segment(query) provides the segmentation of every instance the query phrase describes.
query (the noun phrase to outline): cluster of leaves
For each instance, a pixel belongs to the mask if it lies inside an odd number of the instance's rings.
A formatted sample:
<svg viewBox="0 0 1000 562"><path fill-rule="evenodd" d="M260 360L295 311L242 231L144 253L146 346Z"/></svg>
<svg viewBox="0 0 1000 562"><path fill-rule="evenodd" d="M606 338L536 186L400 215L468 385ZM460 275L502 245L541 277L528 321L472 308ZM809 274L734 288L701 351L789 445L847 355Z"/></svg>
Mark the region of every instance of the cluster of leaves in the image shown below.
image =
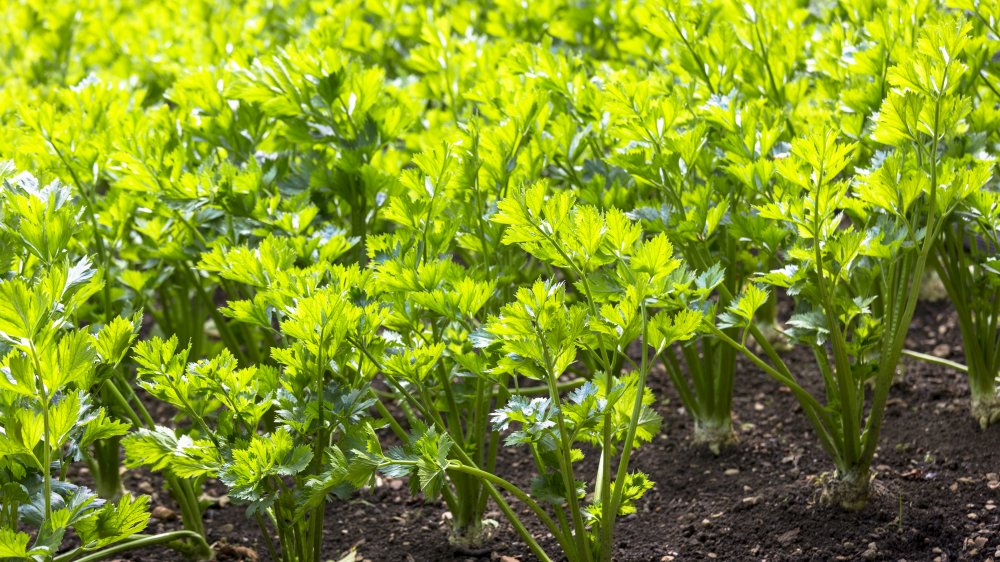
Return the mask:
<svg viewBox="0 0 1000 562"><path fill-rule="evenodd" d="M355 450L365 450L373 437L370 389L376 370L365 354L375 342L383 314L377 305L354 305L371 276L355 267L317 266L301 269L289 265L290 247L277 243L277 253L266 239L258 256L249 255L245 247L229 251L220 257L233 266L224 275L256 290L254 298L231 301L221 314L270 332L276 345L267 351L274 364L257 364L240 368L234 355L224 348L212 358L192 361L191 348L180 348L176 336L164 341L157 337L138 343L135 350L140 386L156 398L172 405L194 424L188 431L162 426L133 432L124 443L128 466L146 465L185 480L218 479L228 487L231 498L248 505L247 513L268 532L266 523L273 524L280 541L267 545L274 560L320 561L326 498L332 494L343 497L369 482L373 472L350 458Z"/></svg>
<svg viewBox="0 0 1000 562"><path fill-rule="evenodd" d="M0 278L0 486L3 492L0 502L0 555L21 560L84 560L111 555L116 551L181 538L182 534L135 538L148 525L148 498L124 495L112 503L99 498L93 491L66 480L71 464L88 458L95 443L127 434L130 425L112 417L91 399L91 393L106 384L138 333L138 318L116 318L102 327L80 326L81 309L101 287L101 279L87 257L76 254L74 240L79 212L67 187L54 182L44 187L28 174L9 177L10 168L0 169L0 235L3 245L3 260L11 273ZM81 546L64 551L62 542L71 528L79 538Z"/></svg>

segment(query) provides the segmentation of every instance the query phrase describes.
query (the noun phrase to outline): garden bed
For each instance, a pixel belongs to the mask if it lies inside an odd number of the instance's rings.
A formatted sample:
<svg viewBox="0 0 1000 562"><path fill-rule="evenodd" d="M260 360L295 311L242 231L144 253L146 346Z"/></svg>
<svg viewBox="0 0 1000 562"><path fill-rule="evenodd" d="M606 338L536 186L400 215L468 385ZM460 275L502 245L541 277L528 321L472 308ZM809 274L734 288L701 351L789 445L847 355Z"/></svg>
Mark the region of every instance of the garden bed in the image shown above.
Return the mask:
<svg viewBox="0 0 1000 562"><path fill-rule="evenodd" d="M742 360L733 404L741 443L717 457L689 444L690 418L679 411L673 389L661 375L652 381L665 427L653 443L637 452L634 462L657 484L640 503L638 516L624 518L618 531L615 560L640 562L699 560L969 560L997 559L1000 548L1000 426L983 431L966 414L969 393L965 376L945 368L914 361L905 363L905 379L894 387L876 465L878 492L873 503L860 513L848 513L819 505L816 477L830 466L791 394ZM402 480L379 480L381 485L346 502L332 502L328 505L325 557L333 558L356 546L359 561L456 561L497 559L506 556L525 561L534 559L497 511L490 514L500 524L484 553L458 552L447 543L447 512L441 505L412 498ZM218 560L251 560L250 551L265 559L258 529L246 522L242 507L228 503L205 512L209 539L219 543ZM948 304L921 303L910 331L909 347L962 361L962 348L952 309ZM501 474L526 487L532 475L531 466L513 450L501 454ZM143 472L125 483L136 493L160 487L160 478ZM132 552L129 560L184 560L177 554L153 550ZM794 354L794 365L812 369L811 356ZM169 497L160 491L153 501L169 507ZM816 384L817 373L802 372L802 380ZM151 525L156 531L173 528L170 521ZM543 546L555 547L539 535Z"/></svg>
<svg viewBox="0 0 1000 562"><path fill-rule="evenodd" d="M999 560L1000 347L1000 0L881 1L683 0L584 2L273 2L97 0L81 11L75 3L14 0L1 11L10 25L0 28L0 439L0 561L93 562L107 560L328 562L389 561L611 562L689 560Z"/></svg>

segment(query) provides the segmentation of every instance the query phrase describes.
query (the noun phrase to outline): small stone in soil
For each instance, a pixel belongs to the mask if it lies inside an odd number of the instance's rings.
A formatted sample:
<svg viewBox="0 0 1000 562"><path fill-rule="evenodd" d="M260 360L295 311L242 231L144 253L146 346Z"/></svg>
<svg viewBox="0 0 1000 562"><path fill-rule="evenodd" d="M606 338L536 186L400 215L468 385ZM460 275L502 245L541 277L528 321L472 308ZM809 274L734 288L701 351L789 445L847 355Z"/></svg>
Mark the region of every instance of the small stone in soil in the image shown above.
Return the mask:
<svg viewBox="0 0 1000 562"><path fill-rule="evenodd" d="M164 506L157 506L152 509L151 514L150 512L151 517L155 518L161 521L168 521L172 520L176 518L176 514L170 509Z"/></svg>
<svg viewBox="0 0 1000 562"><path fill-rule="evenodd" d="M800 532L800 528L796 528L782 534L777 537L777 542L782 545L786 546L792 542L793 542Z"/></svg>

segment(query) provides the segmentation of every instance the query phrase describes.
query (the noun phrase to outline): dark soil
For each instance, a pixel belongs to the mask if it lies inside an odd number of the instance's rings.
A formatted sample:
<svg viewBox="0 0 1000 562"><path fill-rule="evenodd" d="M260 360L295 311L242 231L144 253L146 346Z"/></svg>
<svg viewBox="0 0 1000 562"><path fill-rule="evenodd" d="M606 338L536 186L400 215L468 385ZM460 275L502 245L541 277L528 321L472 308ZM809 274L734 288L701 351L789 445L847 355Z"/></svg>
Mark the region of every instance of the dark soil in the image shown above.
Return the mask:
<svg viewBox="0 0 1000 562"><path fill-rule="evenodd" d="M906 363L904 379L893 389L876 462L878 497L861 513L848 513L819 505L817 477L832 468L791 394L749 364L742 362L733 405L741 443L718 457L690 445L691 426L665 376L652 382L665 423L662 434L634 455L634 467L647 473L657 486L642 499L638 514L619 520L615 560L649 562L679 560L880 560L895 561L1000 560L1000 426L983 432L967 413L968 390L964 375L924 363ZM335 559L356 546L359 560L398 561L533 560L531 555L497 511L489 515L499 522L486 554L457 553L447 542L448 515L442 506L411 497L402 481L380 481L378 486L348 502L330 502L327 514L326 558ZM220 560L268 560L256 526L243 517L243 508L229 504L208 509L205 521ZM958 330L950 305L923 303L914 320L908 347L961 361L962 351ZM136 492L154 492L154 504L173 509L169 495L159 491L162 481L156 476L138 472L126 478L126 486ZM505 450L501 457L499 473L519 483L527 483L533 469L518 451ZM789 357L800 379L817 391L819 379L810 356L798 350ZM131 553L131 560L182 560L176 553L150 550ZM541 544L554 554L558 550L528 513L524 517L530 528L538 530ZM150 532L176 528L175 520L152 523Z"/></svg>

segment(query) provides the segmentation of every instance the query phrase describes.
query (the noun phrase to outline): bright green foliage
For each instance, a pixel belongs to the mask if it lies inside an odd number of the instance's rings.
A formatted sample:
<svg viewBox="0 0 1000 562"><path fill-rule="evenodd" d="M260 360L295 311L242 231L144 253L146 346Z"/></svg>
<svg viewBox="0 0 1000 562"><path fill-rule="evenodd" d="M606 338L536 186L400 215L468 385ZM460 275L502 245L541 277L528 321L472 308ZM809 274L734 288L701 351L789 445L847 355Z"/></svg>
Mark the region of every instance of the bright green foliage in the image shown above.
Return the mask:
<svg viewBox="0 0 1000 562"><path fill-rule="evenodd" d="M0 553L5 557L34 560L79 560L94 552L109 555L123 549L141 546L134 536L144 530L148 521L148 497L121 496L116 502L105 502L89 489L65 481L69 464L87 458L95 445L126 434L130 425L110 417L104 408L93 404L89 391L106 383L127 352L137 332L138 320L118 318L93 333L88 327L78 327L82 308L101 290L100 277L87 258L73 258L71 243L76 230L75 216L78 212L68 189L55 182L42 188L32 176L24 174L4 179L0 199L0 230L5 238L5 257L11 270L19 273L0 277L0 404L0 486L4 487L0 505L5 516L0 523ZM60 552L68 529L75 531L81 545L66 552ZM155 536L147 544L182 538L191 533L184 531ZM21 532L24 527L34 530L31 535Z"/></svg>
<svg viewBox="0 0 1000 562"><path fill-rule="evenodd" d="M634 213L648 229L665 233L687 263L704 270L703 283L721 288L717 307L725 309L735 294L747 285L749 275L769 265L786 242L786 233L755 216L736 212L760 200L775 171L768 157L776 152L784 129L781 116L760 103L745 102L734 96L713 95L694 113L685 112L677 93L670 96L642 87L629 91L623 88L612 92L620 132L640 130L646 132L635 139L633 148L611 160L632 174L638 185L649 190L650 204L638 200ZM710 335L704 335L665 353L665 365L687 411L695 418L695 441L706 445L716 452L733 441L731 418L731 398L736 365L734 351ZM774 333L774 299L762 304L760 330ZM748 251L746 240L753 240L754 252ZM730 338L737 336L733 330L728 330Z"/></svg>
<svg viewBox="0 0 1000 562"><path fill-rule="evenodd" d="M332 494L344 496L372 479L372 470L358 472L346 453L365 446L370 434L368 387L375 372L363 354L381 321L377 308L360 308L350 301L366 278L355 269L337 269L315 274L309 296L294 299L283 284L288 280L302 282L308 274L297 270L299 277L263 275L260 296L275 317L268 316L266 325L283 344L270 350L277 367L258 365L240 368L234 356L225 349L212 358L191 362L190 348L179 349L177 340L154 338L136 345L140 384L152 395L177 407L195 425L187 435L166 427L141 430L124 441L129 466L147 465L182 479L198 482L207 477L217 478L228 487L231 498L248 506L247 513L269 534L266 522L273 523L280 542L268 545L275 560L318 560L321 554L325 498ZM254 321L261 314L241 316L240 309L253 310L257 303L242 301L223 311L238 320ZM274 264L260 260L265 272Z"/></svg>
<svg viewBox="0 0 1000 562"><path fill-rule="evenodd" d="M501 191L513 180L509 163L524 140L524 121L494 130L469 132L463 141L471 143L467 150L458 144L431 148L415 156L415 166L401 176L406 192L388 201L385 216L396 224L394 233L369 238L368 249L374 274L369 297L383 306L384 350L379 362L383 377L402 404L407 425L417 430L408 434L396 425L392 430L410 447L419 447L425 426L446 435L459 445L451 450L461 460L475 459L476 466L494 470L500 435L489 428L489 413L508 399L510 375L491 368L473 346L485 321L501 304L499 298L516 288L515 280L527 277L533 269L512 267L522 256L501 244L502 227L483 220L499 193L485 187L493 183ZM447 485L438 487L453 516L451 542L463 548L479 548L490 529L483 526L489 496L496 494L475 477L451 471ZM465 268L455 262L454 255L473 266ZM536 111L534 105L526 109L529 115ZM418 479L410 480L416 491Z"/></svg>
<svg viewBox="0 0 1000 562"><path fill-rule="evenodd" d="M491 416L496 431L510 432L506 444L528 446L539 473L532 484L531 498L519 492L516 497L527 504L554 535L571 560L609 559L616 516L634 511L634 503L650 486L642 474L627 472L631 451L642 442L648 442L659 430L660 418L651 408L652 396L644 384L657 354L673 343L690 337L701 316L685 308L682 298L705 298L712 288L696 289L694 279L671 256L671 246L662 235L644 241L637 225L618 210L604 213L592 206L575 204L572 192L551 192L541 183L517 189L511 197L501 200L494 221L507 225L503 243L518 245L544 263L561 268L576 280L580 302L571 304L564 284L540 280L517 291L513 301L503 306L484 326L475 344L487 354L490 376L521 375L543 381L548 397L530 399L517 393ZM471 465L468 458L449 459L444 455L426 456L427 448L418 448L407 457L386 457L382 464L395 474L410 466L421 475L421 484L439 487L436 478L423 478L427 463L446 471L474 475L491 485L509 490L514 486ZM559 382L582 350L603 369L564 397ZM600 449L600 466L589 505L585 505L588 484L577 479L574 464L584 459L578 443L588 443ZM636 365L625 352L633 341L642 342L641 360ZM433 450L451 449L451 439L437 434L425 434L417 440L445 440ZM558 511L555 521L547 514L544 504ZM537 555L548 558L532 540L528 540ZM650 335L650 325L661 327L658 334ZM654 342L657 346L651 358L648 350ZM622 373L623 363L632 367ZM660 311L651 325L655 310Z"/></svg>
<svg viewBox="0 0 1000 562"><path fill-rule="evenodd" d="M0 7L0 181L0 414L0 556L92 560L114 549L169 539L194 557L208 557L199 498L205 478L219 478L263 530L274 560L318 560L323 548L324 503L370 483L374 472L410 480L411 491L442 502L452 515L452 543L473 552L485 544L492 501L538 559L609 560L618 516L636 512L651 481L629 464L633 449L654 439L661 423L647 377L663 371L694 423L693 441L715 451L734 443L732 401L739 354L792 390L836 469L827 497L852 509L864 504L890 384L903 355L935 360L902 347L917 302L914 280L933 266L955 303L967 359L969 376L974 416L983 426L996 421L1000 332L997 192L993 175L1000 130L1000 4L995 0L734 0L414 2L359 0L329 3L282 0L155 2L95 0L82 3L11 0ZM161 471L189 532L168 537L129 537L142 523L146 500L125 494L118 475L123 440L128 464ZM538 471L525 490L498 476L498 449L516 446ZM824 386L813 396L784 352L791 343L812 350ZM545 553L512 504L526 505L562 550ZM69 461L87 462L100 500L63 481ZM54 557L58 529L72 527L89 545ZM151 398L174 405L174 420L154 420L144 406ZM795 309L779 318L779 298Z"/></svg>
<svg viewBox="0 0 1000 562"><path fill-rule="evenodd" d="M919 279L934 251L935 242L959 204L981 191L991 175L988 163L963 161L940 147L963 132L969 100L957 92L966 66L960 61L968 41L969 25L949 16L930 23L918 38L917 49L888 70L888 81L893 87L875 121L873 139L896 149L888 153L859 153L858 145L840 142L832 129L793 141L790 154L775 166L787 188L773 191L769 202L758 207L761 217L778 222L795 235L796 242L787 250L786 265L759 277L764 282L784 289L796 297L797 311L788 321L791 338L812 348L825 382L825 405L804 391L787 365L769 351L773 365L764 368L794 391L836 466L838 483L830 492L830 500L852 509L861 508L868 499L869 473L888 394L916 303ZM719 326L733 325L733 316L745 317L762 300L751 285L721 319ZM730 342L758 363L765 364L743 345ZM870 167L852 178L844 173L865 165ZM869 381L874 389L869 398Z"/></svg>

